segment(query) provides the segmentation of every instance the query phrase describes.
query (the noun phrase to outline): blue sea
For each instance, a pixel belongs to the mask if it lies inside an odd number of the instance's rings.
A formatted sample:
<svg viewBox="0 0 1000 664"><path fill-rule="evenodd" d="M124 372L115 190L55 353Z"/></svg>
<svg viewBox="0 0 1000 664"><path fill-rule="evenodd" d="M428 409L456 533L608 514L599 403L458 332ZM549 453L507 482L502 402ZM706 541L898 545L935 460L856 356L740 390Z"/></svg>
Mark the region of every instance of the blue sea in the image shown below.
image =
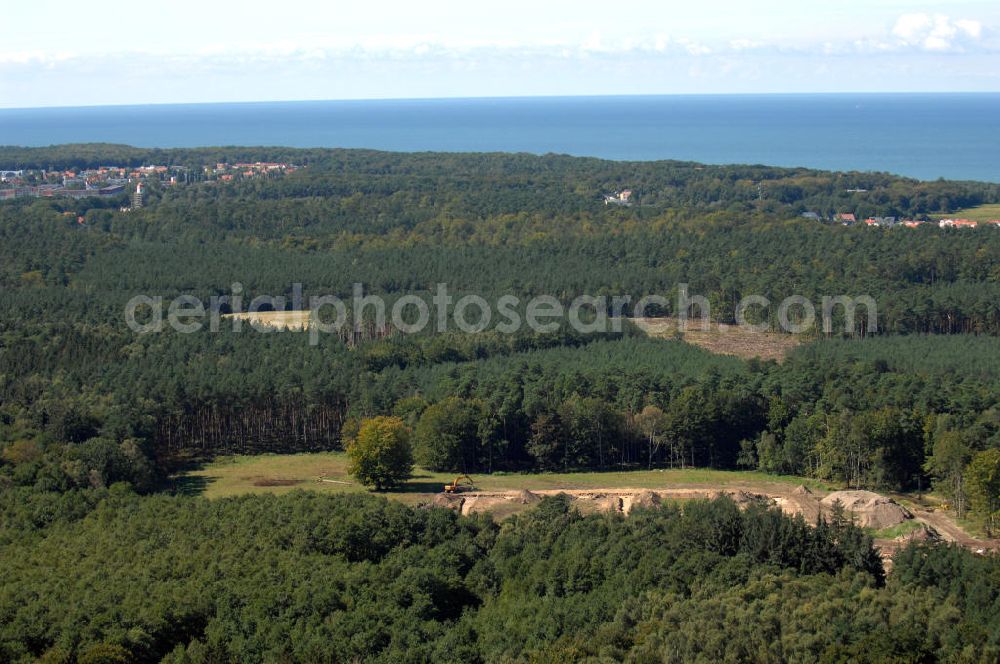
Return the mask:
<svg viewBox="0 0 1000 664"><path fill-rule="evenodd" d="M562 153L619 160L679 159L711 163L749 163L840 170L883 171L924 179L948 178L1000 182L1000 93L958 94L714 95L278 102L197 104L0 110L0 145L40 146L73 142L115 142L147 147L176 147L234 145L276 145L302 147L360 147L400 151L517 151L535 153Z"/></svg>

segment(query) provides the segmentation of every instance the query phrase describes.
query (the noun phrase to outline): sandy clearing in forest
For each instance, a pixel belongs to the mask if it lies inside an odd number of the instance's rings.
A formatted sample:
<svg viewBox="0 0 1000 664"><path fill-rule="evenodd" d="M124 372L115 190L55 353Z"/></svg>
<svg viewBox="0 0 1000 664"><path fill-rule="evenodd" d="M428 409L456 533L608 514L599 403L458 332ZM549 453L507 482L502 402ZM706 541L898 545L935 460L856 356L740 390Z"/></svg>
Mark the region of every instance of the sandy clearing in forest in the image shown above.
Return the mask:
<svg viewBox="0 0 1000 664"><path fill-rule="evenodd" d="M781 360L793 349L800 344L799 338L789 334L766 332L754 332L735 325L712 323L710 330L703 330L700 320L689 321L687 330L681 335L684 341L717 354L731 355L747 359L753 358ZM307 310L292 311L266 311L223 314L222 320L239 320L257 326L294 331L303 331L309 328L311 321L311 312ZM652 318L634 318L628 319L649 336L656 338L673 338L678 329L677 319L668 317Z"/></svg>
<svg viewBox="0 0 1000 664"><path fill-rule="evenodd" d="M635 508L650 507L666 502L679 502L728 496L741 506L753 504L774 505L790 516L801 515L807 523L814 524L819 516L829 517L835 502L839 501L850 518L861 527L874 531L883 530L912 522L913 527L894 539L876 539L876 544L887 558L912 539L938 539L958 543L973 550L1000 551L1000 541L975 538L967 534L943 513L924 510L910 511L891 498L870 491L838 491L822 496L803 486L780 489L772 485L763 490L759 486L728 486L724 489L700 488L612 488L515 490L509 491L472 491L448 495L435 495L428 505L452 508L464 515L486 512L502 517L517 513L535 504L544 496L566 495L582 513L619 513L627 515Z"/></svg>
<svg viewBox="0 0 1000 664"><path fill-rule="evenodd" d="M432 502L437 505L460 508L462 513L491 512L496 508L511 505L531 506L544 496L566 495L579 507L588 512L601 511L627 513L638 507L652 507L665 502L680 502L703 499L712 499L727 495L740 505L756 502L775 505L779 496L756 492L752 487L739 487L723 490L696 488L669 488L657 489L624 487L603 489L550 489L507 491L470 491L440 499L436 497Z"/></svg>
<svg viewBox="0 0 1000 664"><path fill-rule="evenodd" d="M478 489L453 496L440 493L444 485L454 480L454 475L417 468L412 479L397 490L381 494L409 505L436 504L469 513L489 512L498 520L532 507L538 497L564 493L574 500L574 507L582 513L627 513L635 503L656 500L648 496L635 500L646 491L666 502L680 502L730 495L739 503L759 501L776 506L791 515L801 515L807 524L815 524L820 514L828 515L831 509L820 502L837 490L828 484L807 478L769 475L754 471L723 471L704 469L671 469L529 474L500 473L475 477ZM253 493L281 494L303 489L325 493L368 493L367 489L354 481L347 472L348 462L344 452L322 452L287 455L264 455L225 457L199 468L188 469L176 477L180 491L216 498ZM911 539L937 538L958 543L973 550L996 550L999 543L970 536L946 512L927 508L935 499L905 494L891 496L911 513L912 518L898 518L905 510L891 502L885 503L881 494L865 494L880 510L890 509L900 523L880 532L871 527L884 554Z"/></svg>
<svg viewBox="0 0 1000 664"><path fill-rule="evenodd" d="M820 501L824 509L832 509L835 503L839 502L849 514L854 515L859 526L876 530L882 530L896 526L913 517L912 513L892 499L870 491L855 490L851 491L844 491L832 492Z"/></svg>
<svg viewBox="0 0 1000 664"><path fill-rule="evenodd" d="M278 329L297 330L305 330L309 327L311 311L260 311L260 312L229 314L222 315L223 320L237 319L255 325Z"/></svg>
<svg viewBox="0 0 1000 664"><path fill-rule="evenodd" d="M745 359L759 358L765 360L781 361L792 350L800 344L800 339L795 335L771 332L755 332L736 325L728 325L712 322L709 330L702 330L701 320L688 320L687 331L680 333L682 340L716 354L731 355ZM678 332L678 320L667 316L657 318L634 318L630 319L637 327L651 337L660 338L673 338Z"/></svg>

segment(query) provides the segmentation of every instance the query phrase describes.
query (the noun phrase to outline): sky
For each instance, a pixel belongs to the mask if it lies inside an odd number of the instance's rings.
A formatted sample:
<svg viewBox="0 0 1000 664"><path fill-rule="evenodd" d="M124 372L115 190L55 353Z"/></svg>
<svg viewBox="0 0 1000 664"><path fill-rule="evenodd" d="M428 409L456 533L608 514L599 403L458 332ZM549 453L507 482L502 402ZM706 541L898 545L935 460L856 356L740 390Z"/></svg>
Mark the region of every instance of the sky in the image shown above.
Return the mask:
<svg viewBox="0 0 1000 664"><path fill-rule="evenodd" d="M840 0L835 2L800 0L501 0L423 0L416 2L381 0L244 0L234 3L205 0L174 0L109 6L50 0L9 3L0 16L0 108L196 102L560 95L964 91L1000 91L1000 1Z"/></svg>

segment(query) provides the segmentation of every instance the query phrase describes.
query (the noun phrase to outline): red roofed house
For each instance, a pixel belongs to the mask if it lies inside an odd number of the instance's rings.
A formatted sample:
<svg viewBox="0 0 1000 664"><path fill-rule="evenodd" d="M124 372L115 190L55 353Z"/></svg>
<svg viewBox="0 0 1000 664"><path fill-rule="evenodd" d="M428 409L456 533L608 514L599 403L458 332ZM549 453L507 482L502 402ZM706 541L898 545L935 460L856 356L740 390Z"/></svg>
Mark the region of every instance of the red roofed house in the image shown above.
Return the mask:
<svg viewBox="0 0 1000 664"><path fill-rule="evenodd" d="M856 216L852 213L838 213L835 218L836 221L840 221L846 223L856 223Z"/></svg>
<svg viewBox="0 0 1000 664"><path fill-rule="evenodd" d="M979 223L965 219L944 219L939 222L939 226L942 228L976 228Z"/></svg>

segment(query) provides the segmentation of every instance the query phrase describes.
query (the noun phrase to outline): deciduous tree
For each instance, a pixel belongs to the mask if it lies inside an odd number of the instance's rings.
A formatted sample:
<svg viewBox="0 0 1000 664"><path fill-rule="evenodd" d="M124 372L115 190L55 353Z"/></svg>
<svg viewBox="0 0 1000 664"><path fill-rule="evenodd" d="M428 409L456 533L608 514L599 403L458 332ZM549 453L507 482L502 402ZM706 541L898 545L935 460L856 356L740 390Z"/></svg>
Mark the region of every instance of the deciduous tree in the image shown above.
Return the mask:
<svg viewBox="0 0 1000 664"><path fill-rule="evenodd" d="M363 421L354 439L347 449L350 460L349 472L361 482L378 490L393 488L405 481L412 475L413 457L410 445L410 432L401 418L397 417L378 416Z"/></svg>

